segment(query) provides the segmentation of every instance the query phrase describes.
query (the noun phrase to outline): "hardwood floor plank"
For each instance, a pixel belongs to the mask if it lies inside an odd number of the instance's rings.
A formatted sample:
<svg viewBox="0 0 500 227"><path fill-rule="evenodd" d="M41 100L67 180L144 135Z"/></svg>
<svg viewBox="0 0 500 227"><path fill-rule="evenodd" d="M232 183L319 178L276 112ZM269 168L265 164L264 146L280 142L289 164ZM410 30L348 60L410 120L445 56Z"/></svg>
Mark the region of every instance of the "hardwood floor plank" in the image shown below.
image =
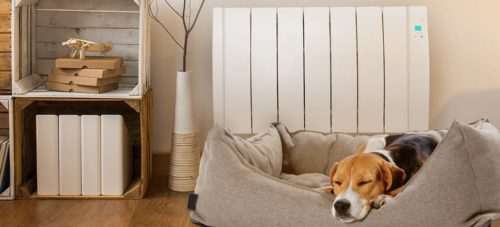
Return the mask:
<svg viewBox="0 0 500 227"><path fill-rule="evenodd" d="M191 224L187 210L187 193L181 193L165 190L167 187L167 176L162 176L153 178L151 189L143 200L140 200L133 217L132 221L130 222L130 226L196 226Z"/></svg>
<svg viewBox="0 0 500 227"><path fill-rule="evenodd" d="M152 179L150 189L143 200L26 200L4 201L0 201L0 208L1 226L88 226L92 227L101 226L153 226L192 227L197 226L190 222L189 215L187 211L187 193L181 193L169 191L167 181L168 178L167 169L163 169L154 173L162 173L161 175L157 175ZM168 161L168 157L163 157L161 161L155 163L158 165L165 165ZM492 227L500 227L500 220L492 222Z"/></svg>
<svg viewBox="0 0 500 227"><path fill-rule="evenodd" d="M140 200L26 200L4 201L0 202L0 217L2 217L2 226L174 226L178 227L189 226L194 226L189 219L189 214L186 209L187 203L187 193L180 193L167 190L167 176L160 176L153 178L150 190L144 199Z"/></svg>

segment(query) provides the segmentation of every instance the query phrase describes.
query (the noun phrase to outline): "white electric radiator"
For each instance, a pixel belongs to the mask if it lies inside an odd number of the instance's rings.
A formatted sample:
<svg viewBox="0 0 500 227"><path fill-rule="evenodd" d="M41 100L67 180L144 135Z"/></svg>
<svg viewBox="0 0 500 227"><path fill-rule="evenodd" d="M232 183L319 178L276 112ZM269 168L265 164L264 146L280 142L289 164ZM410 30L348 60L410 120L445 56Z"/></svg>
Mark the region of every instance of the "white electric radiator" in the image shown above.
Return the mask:
<svg viewBox="0 0 500 227"><path fill-rule="evenodd" d="M369 133L392 132L427 129L429 109L429 52L426 7L316 7L312 8L215 8L213 22L213 76L214 122L237 133L256 133L266 128L269 123L281 121L292 131L305 129L323 132Z"/></svg>

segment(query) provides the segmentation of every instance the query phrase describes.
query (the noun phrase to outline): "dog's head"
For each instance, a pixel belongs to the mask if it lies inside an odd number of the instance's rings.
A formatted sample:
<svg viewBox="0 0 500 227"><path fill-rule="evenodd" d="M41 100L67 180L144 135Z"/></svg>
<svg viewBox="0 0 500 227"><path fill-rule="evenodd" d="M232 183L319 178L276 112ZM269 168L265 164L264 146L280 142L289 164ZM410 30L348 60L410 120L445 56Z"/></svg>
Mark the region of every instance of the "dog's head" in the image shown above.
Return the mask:
<svg viewBox="0 0 500 227"><path fill-rule="evenodd" d="M334 193L336 196L332 208L332 215L343 222L351 222L365 218L371 208L370 201L379 195L388 193L393 188L401 186L405 178L405 174L403 170L392 164L376 154L359 152L356 154L348 157L334 164L331 169L330 174L330 182L333 187Z"/></svg>

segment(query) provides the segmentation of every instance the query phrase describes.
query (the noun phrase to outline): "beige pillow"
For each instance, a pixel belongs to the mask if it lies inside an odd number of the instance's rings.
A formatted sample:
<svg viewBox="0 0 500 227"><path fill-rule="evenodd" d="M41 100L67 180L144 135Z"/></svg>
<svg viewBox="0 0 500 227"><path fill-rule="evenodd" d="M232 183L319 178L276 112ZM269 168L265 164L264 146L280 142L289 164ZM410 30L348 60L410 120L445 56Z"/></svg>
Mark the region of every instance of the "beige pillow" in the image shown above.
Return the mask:
<svg viewBox="0 0 500 227"><path fill-rule="evenodd" d="M229 136L233 140L237 150L249 164L274 177L279 177L282 170L282 148L280 136L277 130L274 126L269 126L266 130L248 139L244 139L231 133L230 131L226 130L226 132Z"/></svg>

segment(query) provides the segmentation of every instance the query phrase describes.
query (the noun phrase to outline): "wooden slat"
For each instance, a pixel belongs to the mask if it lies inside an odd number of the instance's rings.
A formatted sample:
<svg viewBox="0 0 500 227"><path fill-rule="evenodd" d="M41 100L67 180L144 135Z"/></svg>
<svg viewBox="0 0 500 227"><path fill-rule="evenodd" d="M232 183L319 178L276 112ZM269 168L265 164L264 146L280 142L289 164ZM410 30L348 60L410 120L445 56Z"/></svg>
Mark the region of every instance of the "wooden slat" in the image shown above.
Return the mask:
<svg viewBox="0 0 500 227"><path fill-rule="evenodd" d="M0 34L0 52L10 52L11 50L11 34L7 34L9 33L5 34Z"/></svg>
<svg viewBox="0 0 500 227"><path fill-rule="evenodd" d="M21 28L20 29L20 34L19 40L20 38L20 54L19 58L20 64L20 72L21 78L27 76L28 76L32 73L29 71L30 65L29 60L31 59L30 52L29 43L30 45L29 36L29 35L31 27L31 22L29 19L29 11L28 7L23 7L22 9L21 7L20 24Z"/></svg>
<svg viewBox="0 0 500 227"><path fill-rule="evenodd" d="M224 15L224 35L225 45L224 49L225 99L225 125L235 133L246 133L251 132L251 109L250 80L250 9L246 8L226 8Z"/></svg>
<svg viewBox="0 0 500 227"><path fill-rule="evenodd" d="M96 0L74 1L48 0L44 0L38 2L37 7L39 9L67 9L90 10L118 10L127 11L131 10L138 11L139 9L138 5L132 0Z"/></svg>
<svg viewBox="0 0 500 227"><path fill-rule="evenodd" d="M270 123L277 121L277 69L276 20L276 8L253 8L252 13L252 98L253 133L260 132L267 128Z"/></svg>
<svg viewBox="0 0 500 227"><path fill-rule="evenodd" d="M353 7L336 7L331 9L331 16L332 70L332 130L336 132L353 133L357 132L357 45L356 38L357 34L356 27L356 9Z"/></svg>
<svg viewBox="0 0 500 227"><path fill-rule="evenodd" d="M0 129L8 129L9 127L9 114L7 113L0 113Z"/></svg>
<svg viewBox="0 0 500 227"><path fill-rule="evenodd" d="M384 66L382 18L382 12L380 7L357 7L357 14L358 44L358 67L359 71L358 92L359 101L358 114L358 119L359 123L358 128L358 132L371 133L383 132L384 128Z"/></svg>
<svg viewBox="0 0 500 227"><path fill-rule="evenodd" d="M7 71L11 69L11 54L9 53L0 53L0 71Z"/></svg>
<svg viewBox="0 0 500 227"><path fill-rule="evenodd" d="M384 7L383 11L384 31L385 65L385 132L395 133L408 131L408 69L407 58L408 54L407 45L407 7Z"/></svg>
<svg viewBox="0 0 500 227"><path fill-rule="evenodd" d="M70 48L66 46L62 46L61 43L37 43L37 57L43 59L52 59L65 57L69 56L70 52ZM138 59L139 45L123 45L117 44L119 45L114 45L112 50L105 55L108 56L119 56L123 57L125 61L137 61ZM98 52L87 52L85 56L102 56L102 54Z"/></svg>
<svg viewBox="0 0 500 227"><path fill-rule="evenodd" d="M123 28L128 29L135 28L139 28L139 14L113 14L107 13L85 12L60 12L38 11L37 14L37 19L36 23L37 27L58 27L81 28Z"/></svg>
<svg viewBox="0 0 500 227"><path fill-rule="evenodd" d="M409 7L409 52L410 50L409 60L409 130L424 130L429 128L429 106L430 84L429 51L429 47L427 17L427 12L426 7ZM417 31L417 26L421 26L421 31Z"/></svg>
<svg viewBox="0 0 500 227"><path fill-rule="evenodd" d="M60 43L67 40L69 36L70 37L75 38L80 38L97 42L103 42L112 41L115 45L124 44L139 44L139 29L105 29L83 28L69 28L47 27L37 27L37 42L47 42Z"/></svg>
<svg viewBox="0 0 500 227"><path fill-rule="evenodd" d="M139 41L138 64L138 72L139 70L137 89L134 89L134 93L138 95L142 95L146 92L150 85L151 70L150 66L151 58L151 34L150 25L152 20L149 14L148 2L143 2L135 1L140 7L141 14L140 15L140 23L139 27L141 28L139 34Z"/></svg>
<svg viewBox="0 0 500 227"><path fill-rule="evenodd" d="M224 79L224 9L220 8L214 8L213 17L213 49L212 53L213 77L213 99L214 123L220 126L225 126L225 120L224 112L225 114Z"/></svg>
<svg viewBox="0 0 500 227"><path fill-rule="evenodd" d="M327 132L331 132L330 111L331 102L330 97L330 87L331 83L330 78L330 27L329 8L304 8L304 28L305 74L305 129L314 131Z"/></svg>
<svg viewBox="0 0 500 227"><path fill-rule="evenodd" d="M3 33L9 33L10 31L11 24L11 20L10 15L0 15L0 32Z"/></svg>
<svg viewBox="0 0 500 227"><path fill-rule="evenodd" d="M11 90L11 72L9 71L0 71L0 93Z"/></svg>
<svg viewBox="0 0 500 227"><path fill-rule="evenodd" d="M278 73L279 121L287 125L288 129L292 131L300 130L304 129L304 84L303 42L303 8L278 8Z"/></svg>
<svg viewBox="0 0 500 227"><path fill-rule="evenodd" d="M9 0L0 0L0 13L2 13L9 12L11 8L11 1Z"/></svg>
<svg viewBox="0 0 500 227"><path fill-rule="evenodd" d="M29 44L30 42L29 51L30 58L29 61L30 69L31 73L33 73L37 71L36 61L37 57L37 43L36 45L38 33L36 31L36 26L37 15L35 10L37 6L30 6L31 10L29 14L30 18L30 24L29 22L30 29L28 34L29 36Z"/></svg>

